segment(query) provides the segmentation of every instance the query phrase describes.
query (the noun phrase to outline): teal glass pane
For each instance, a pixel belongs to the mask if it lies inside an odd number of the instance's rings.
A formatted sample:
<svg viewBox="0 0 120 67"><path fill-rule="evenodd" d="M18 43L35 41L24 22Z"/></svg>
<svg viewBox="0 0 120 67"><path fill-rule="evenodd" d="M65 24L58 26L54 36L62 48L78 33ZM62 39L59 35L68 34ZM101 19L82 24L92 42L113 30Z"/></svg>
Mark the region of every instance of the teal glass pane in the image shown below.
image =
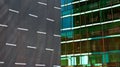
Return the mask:
<svg viewBox="0 0 120 67"><path fill-rule="evenodd" d="M70 38L73 38L73 31L69 30L67 31L62 31L62 35L61 33L62 37Z"/></svg>
<svg viewBox="0 0 120 67"><path fill-rule="evenodd" d="M108 53L104 53L102 59L103 59L103 63L108 63L109 61L109 57Z"/></svg>
<svg viewBox="0 0 120 67"><path fill-rule="evenodd" d="M65 28L69 28L73 27L73 17L66 17L68 18L63 18L62 21L62 27Z"/></svg>

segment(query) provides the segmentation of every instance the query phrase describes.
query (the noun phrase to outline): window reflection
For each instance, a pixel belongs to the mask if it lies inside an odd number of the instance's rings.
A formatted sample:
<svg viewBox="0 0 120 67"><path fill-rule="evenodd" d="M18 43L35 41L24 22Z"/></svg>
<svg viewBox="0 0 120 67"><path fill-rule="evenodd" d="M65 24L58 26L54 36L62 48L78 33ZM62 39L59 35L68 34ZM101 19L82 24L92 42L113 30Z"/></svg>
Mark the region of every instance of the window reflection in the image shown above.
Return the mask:
<svg viewBox="0 0 120 67"><path fill-rule="evenodd" d="M61 59L61 63L62 67L119 67L120 65L120 27L120 21L118 21L120 18L120 7L116 7L112 8L111 7L115 5L119 5L120 1L120 0L89 0L85 2L81 2L64 7L63 6L62 16L69 15L71 16L69 17L62 18L62 29L68 28L72 28L71 29L62 31L62 36L61 40L66 42L67 43L63 43L61 47L61 55L62 53ZM73 0L72 2L81 1L79 0ZM104 8L104 10L96 10L103 8ZM109 9L106 9L106 7L109 7ZM84 14L79 14L79 13L83 13ZM89 11L88 13L85 11ZM110 22L112 23L108 23L108 21ZM66 0L66 1L70 2L67 0ZM94 25L97 24L99 25ZM115 21L117 22L114 22Z"/></svg>

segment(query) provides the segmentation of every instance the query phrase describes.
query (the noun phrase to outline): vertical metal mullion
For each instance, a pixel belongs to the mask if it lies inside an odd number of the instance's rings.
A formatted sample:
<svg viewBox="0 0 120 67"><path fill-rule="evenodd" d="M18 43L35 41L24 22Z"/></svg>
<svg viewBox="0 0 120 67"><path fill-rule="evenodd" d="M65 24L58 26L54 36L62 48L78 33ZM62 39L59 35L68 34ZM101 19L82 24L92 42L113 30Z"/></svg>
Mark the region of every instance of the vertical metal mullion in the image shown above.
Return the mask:
<svg viewBox="0 0 120 67"><path fill-rule="evenodd" d="M90 46L89 42L91 42L87 39L87 50L88 48L87 52L90 53L90 47L89 44ZM87 38L90 38L89 37L89 30L90 29L86 28L87 30ZM89 60L88 58L88 60L88 64L91 63ZM89 59L90 57L90 55L88 53L88 57ZM86 3L86 6L88 5L87 1ZM87 23L90 21L86 22L86 26L87 24ZM87 7L85 8L89 10L89 8L88 9ZM89 15L86 16L89 18ZM87 21L87 18L86 19Z"/></svg>
<svg viewBox="0 0 120 67"><path fill-rule="evenodd" d="M102 52L105 52L105 47L104 42L104 38L102 38L102 47ZM100 24L102 21L106 21L104 20L103 19L103 11L101 12L100 10ZM101 34L102 32L102 37L104 36L104 31L103 27L105 26L101 25L101 32L102 30ZM101 4L101 0L99 6L100 9ZM102 66L103 67L104 67L103 63ZM102 3L103 3L103 2L102 1Z"/></svg>
<svg viewBox="0 0 120 67"><path fill-rule="evenodd" d="M90 52L89 49L89 40L87 39L86 43L87 47L86 45L87 50L86 48L88 54ZM89 30L87 26L86 29L86 35L87 33L86 37L89 38ZM85 6L86 10L88 9L87 6L88 5L86 1L85 3L86 7ZM86 21L87 19L88 16L89 18L88 14L84 14L86 15ZM87 22L87 20L85 24L86 26L89 21ZM88 57L89 58L89 54L87 55ZM89 63L89 59L88 60L88 65ZM86 55L85 54L85 56L86 56Z"/></svg>
<svg viewBox="0 0 120 67"><path fill-rule="evenodd" d="M79 52L80 54L81 52L81 42L76 43L79 44L79 49L80 47ZM79 14L78 18L79 16L79 22L81 27L82 22L81 24L81 16ZM81 40L81 29L82 28L78 29L80 32L79 33L80 37L79 37ZM82 56L79 56L79 64L81 61L80 57ZM79 11L80 9L80 3L79 5Z"/></svg>
<svg viewBox="0 0 120 67"><path fill-rule="evenodd" d="M72 28L73 33L73 37L72 40L73 38L72 47L73 50L72 53L75 58L75 54L74 56L75 52L75 51L74 47L75 49L74 44L75 46L74 42L75 36L74 38L75 32L74 34L75 30L73 29ZM75 24L76 20L76 18L74 22L74 17L72 17L72 19L73 23L71 24ZM72 15L74 12L74 10L73 10ZM74 5L73 6L72 4L73 8L74 9ZM72 25L73 27L75 26L73 25ZM74 62L75 64L75 59Z"/></svg>
<svg viewBox="0 0 120 67"><path fill-rule="evenodd" d="M79 19L80 23L80 27L82 25L82 19L81 15L79 15L80 21ZM82 53L82 50L81 47L82 49L81 45L82 45L81 41L79 43L80 47L80 51L78 52ZM82 37L82 36L81 33L82 35L81 29L82 28L78 29L80 30L80 40ZM79 57L79 60L80 58L79 63L81 63L81 54ZM80 8L81 9L80 4L79 5L79 10ZM81 10L80 10L80 11L81 11Z"/></svg>
<svg viewBox="0 0 120 67"><path fill-rule="evenodd" d="M63 47L65 49L65 53L64 54L67 59L65 60L66 61L65 63L68 64L68 62L67 61L68 61L68 57L67 57L67 44L66 43L63 44ZM67 40L67 32L65 32L65 41ZM63 14L66 11L66 8L63 7ZM64 24L63 21L64 18L62 18L62 28L64 28L63 25ZM63 6L65 4L65 0L64 0ZM65 46L64 46L65 45ZM67 60L67 61L66 60ZM67 65L66 66L67 66Z"/></svg>
<svg viewBox="0 0 120 67"><path fill-rule="evenodd" d="M94 14L93 10L91 14L92 14L91 16L92 18L92 24L93 24L93 12ZM93 47L95 44L94 45L95 41L94 40L91 42L94 42L90 45L92 45L92 50L93 48ZM91 64L92 66L94 65L92 64ZM93 33L93 29L92 32ZM92 35L93 35L94 34L92 34ZM96 51L96 48L95 49Z"/></svg>

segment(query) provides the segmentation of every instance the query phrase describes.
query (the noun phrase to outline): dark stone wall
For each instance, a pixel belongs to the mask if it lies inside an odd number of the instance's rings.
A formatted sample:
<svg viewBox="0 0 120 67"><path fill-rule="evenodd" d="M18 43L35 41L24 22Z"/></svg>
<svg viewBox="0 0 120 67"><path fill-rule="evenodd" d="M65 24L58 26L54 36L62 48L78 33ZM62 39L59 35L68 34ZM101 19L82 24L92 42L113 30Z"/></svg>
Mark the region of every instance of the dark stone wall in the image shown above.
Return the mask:
<svg viewBox="0 0 120 67"><path fill-rule="evenodd" d="M60 0L0 0L0 67L43 67L59 67L60 61L60 21Z"/></svg>

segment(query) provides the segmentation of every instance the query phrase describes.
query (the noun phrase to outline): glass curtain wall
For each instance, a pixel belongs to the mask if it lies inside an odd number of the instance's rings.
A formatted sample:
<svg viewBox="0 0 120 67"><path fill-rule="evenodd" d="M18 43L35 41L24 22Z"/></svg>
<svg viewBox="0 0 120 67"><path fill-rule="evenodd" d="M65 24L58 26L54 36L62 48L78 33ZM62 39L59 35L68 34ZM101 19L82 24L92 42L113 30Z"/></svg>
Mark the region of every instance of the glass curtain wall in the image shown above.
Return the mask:
<svg viewBox="0 0 120 67"><path fill-rule="evenodd" d="M62 10L62 17L61 34L62 36L61 41L62 39L61 46L61 66L64 67L119 67L120 65L120 0L62 0L62 6L61 4Z"/></svg>

